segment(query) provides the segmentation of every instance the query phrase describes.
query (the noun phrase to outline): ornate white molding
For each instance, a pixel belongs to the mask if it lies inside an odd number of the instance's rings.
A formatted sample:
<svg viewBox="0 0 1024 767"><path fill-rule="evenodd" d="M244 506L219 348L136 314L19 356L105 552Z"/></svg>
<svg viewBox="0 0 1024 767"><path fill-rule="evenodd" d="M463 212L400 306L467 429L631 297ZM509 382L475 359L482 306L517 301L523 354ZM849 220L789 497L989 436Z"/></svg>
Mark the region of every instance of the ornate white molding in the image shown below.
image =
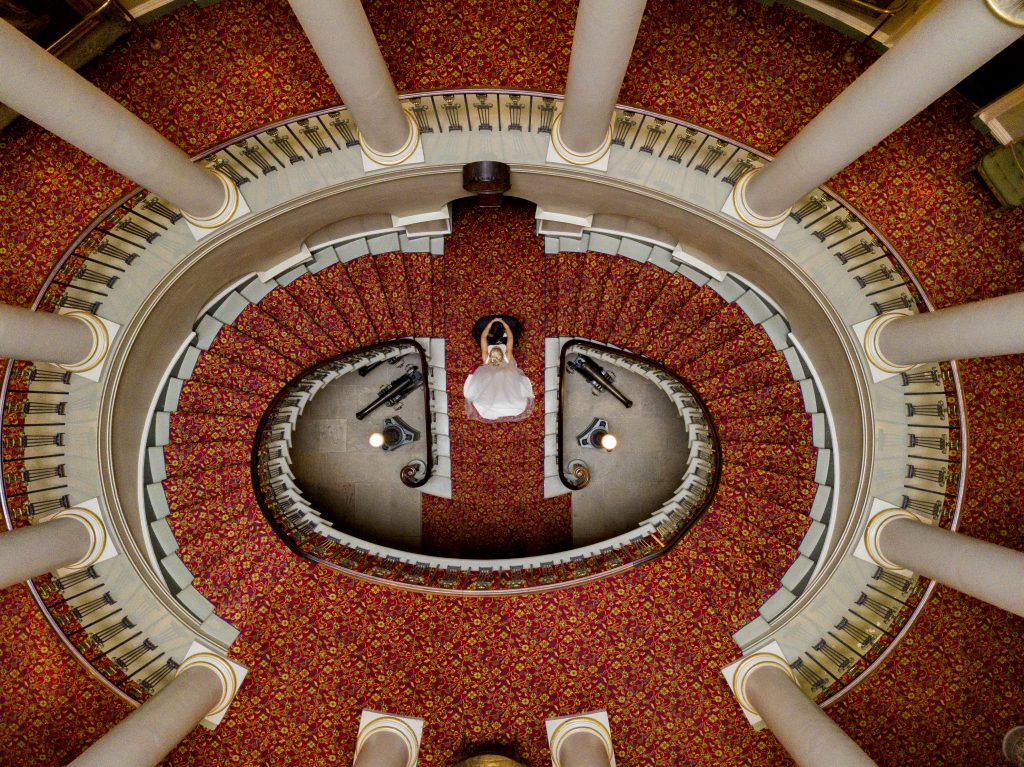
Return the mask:
<svg viewBox="0 0 1024 767"><path fill-rule="evenodd" d="M884 328L892 322L913 313L909 310L900 310L882 314L870 320L854 325L852 329L861 340L863 349L871 365L873 378L877 382L911 369L915 365L902 365L891 361L882 353L879 343L880 336Z"/></svg>
<svg viewBox="0 0 1024 767"><path fill-rule="evenodd" d="M221 683L222 692L220 698L203 719L202 724L209 729L215 729L220 723L225 715L248 672L246 668L222 657L199 642L193 642L177 672L179 676L188 668L203 668L216 674Z"/></svg>
<svg viewBox="0 0 1024 767"><path fill-rule="evenodd" d="M222 173L211 168L206 169L218 178L223 186L225 195L222 207L218 212L208 217L197 217L182 211L183 216L193 235L198 241L220 227L249 213L250 211L238 188L232 180Z"/></svg>
<svg viewBox="0 0 1024 767"><path fill-rule="evenodd" d="M575 715L546 720L546 728L553 767L560 767L560 750L566 739L571 735L586 732L598 737L604 746L608 756L609 764L615 767L616 763L611 735L609 719L606 711L601 710Z"/></svg>
<svg viewBox="0 0 1024 767"><path fill-rule="evenodd" d="M50 517L48 521L52 521L60 519L72 519L78 521L85 527L90 540L88 553L78 561L58 570L58 574L65 574L82 570L99 562L107 560L117 556L118 552L106 530L100 509L98 499L91 499L72 508L60 511Z"/></svg>
<svg viewBox="0 0 1024 767"><path fill-rule="evenodd" d="M85 358L78 362L58 365L63 369L73 373L81 375L91 380L98 380L111 345L111 339L116 333L120 326L114 323L89 313L77 311L68 311L61 315L71 317L84 323L89 329L92 336L92 344L89 352Z"/></svg>
<svg viewBox="0 0 1024 767"><path fill-rule="evenodd" d="M409 125L409 132L405 145L390 153L377 150L368 145L361 131L357 130L364 171L368 172L408 164L421 163L425 161L419 128L413 116L407 111L403 110Z"/></svg>
<svg viewBox="0 0 1024 767"><path fill-rule="evenodd" d="M591 152L584 154L579 154L566 146L561 137L561 119L563 113L559 113L555 118L551 129L549 146L546 161L550 163L564 164L596 170L606 171L608 167L609 156L612 143L612 127L610 122L606 134L600 145Z"/></svg>
<svg viewBox="0 0 1024 767"><path fill-rule="evenodd" d="M747 173L740 177L726 201L721 212L736 219L753 228L766 237L773 240L777 238L788 217L790 208L776 216L768 218L762 216L751 209L746 200L746 191L751 181L760 171L759 169Z"/></svg>
<svg viewBox="0 0 1024 767"><path fill-rule="evenodd" d="M863 535L854 553L856 557L872 563L891 571L909 575L910 571L905 569L902 565L893 562L881 551L880 540L881 534L886 526L896 520L903 519L919 523L923 520L910 511L883 504L876 500Z"/></svg>
<svg viewBox="0 0 1024 767"><path fill-rule="evenodd" d="M418 763L418 755L423 729L424 719L393 715L367 710L362 710L353 761L355 762L361 750L373 735L386 732L396 735L405 742L409 753L409 759L404 767L415 767Z"/></svg>
<svg viewBox="0 0 1024 767"><path fill-rule="evenodd" d="M773 641L754 652L727 666L722 671L723 676L728 684L748 721L757 730L764 728L765 724L760 714L750 702L746 686L753 671L760 668L775 667L782 671L797 685L796 679L778 643Z"/></svg>

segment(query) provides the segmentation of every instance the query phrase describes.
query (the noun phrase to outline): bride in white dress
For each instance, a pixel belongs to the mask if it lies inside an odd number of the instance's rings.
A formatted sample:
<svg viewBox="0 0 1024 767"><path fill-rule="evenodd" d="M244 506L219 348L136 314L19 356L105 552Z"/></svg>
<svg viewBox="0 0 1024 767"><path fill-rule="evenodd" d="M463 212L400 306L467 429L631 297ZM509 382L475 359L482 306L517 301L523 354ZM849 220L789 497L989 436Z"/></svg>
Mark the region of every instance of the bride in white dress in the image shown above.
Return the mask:
<svg viewBox="0 0 1024 767"><path fill-rule="evenodd" d="M506 422L523 420L530 415L534 402L532 385L529 379L517 366L511 348L513 333L504 320L494 319L487 326L481 336L480 344L482 363L466 380L464 387L467 415L471 420ZM487 344L489 332L494 324L501 324L505 333L505 343Z"/></svg>

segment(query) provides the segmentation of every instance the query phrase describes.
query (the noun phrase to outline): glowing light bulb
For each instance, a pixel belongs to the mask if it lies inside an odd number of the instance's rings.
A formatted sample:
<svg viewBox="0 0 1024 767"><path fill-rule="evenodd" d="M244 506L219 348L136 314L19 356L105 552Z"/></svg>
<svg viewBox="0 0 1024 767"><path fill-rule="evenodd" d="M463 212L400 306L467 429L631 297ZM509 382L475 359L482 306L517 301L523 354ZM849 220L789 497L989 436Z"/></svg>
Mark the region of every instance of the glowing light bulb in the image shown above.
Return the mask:
<svg viewBox="0 0 1024 767"><path fill-rule="evenodd" d="M383 446L385 442L385 436L377 431L369 436L369 443L371 447L375 448L379 448Z"/></svg>
<svg viewBox="0 0 1024 767"><path fill-rule="evenodd" d="M616 437L610 433L606 433L601 437L600 442L601 447L607 451L613 451L617 446L618 442Z"/></svg>

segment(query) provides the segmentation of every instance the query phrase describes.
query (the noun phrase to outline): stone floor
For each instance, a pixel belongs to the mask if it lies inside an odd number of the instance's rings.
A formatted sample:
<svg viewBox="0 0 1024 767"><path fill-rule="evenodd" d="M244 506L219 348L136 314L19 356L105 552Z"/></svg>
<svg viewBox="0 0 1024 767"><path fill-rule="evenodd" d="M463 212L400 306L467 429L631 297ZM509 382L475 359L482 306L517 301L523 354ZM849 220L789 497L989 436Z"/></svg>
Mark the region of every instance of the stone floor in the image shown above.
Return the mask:
<svg viewBox="0 0 1024 767"><path fill-rule="evenodd" d="M402 485L398 472L409 460L426 457L424 439L391 452L369 447L368 438L372 432L381 430L386 416L398 416L425 437L422 389L418 389L400 403L400 409L383 406L359 422L354 414L375 399L380 388L399 376L417 359L407 354L398 365L382 364L363 377L353 372L331 382L310 401L298 422L293 441L292 465L296 480L313 507L347 533L382 545L414 551L420 548L421 514L420 492Z"/></svg>
<svg viewBox="0 0 1024 767"><path fill-rule="evenodd" d="M634 527L672 496L686 469L688 440L684 424L671 400L655 384L624 368L614 367L615 386L635 404L628 409L608 392L592 397L590 384L579 374L565 376L563 466L575 458L583 459L591 469L591 485L572 494L573 546L582 546L619 535ZM613 452L579 447L575 439L597 417L604 418L620 443ZM610 363L602 361L604 368L611 369Z"/></svg>

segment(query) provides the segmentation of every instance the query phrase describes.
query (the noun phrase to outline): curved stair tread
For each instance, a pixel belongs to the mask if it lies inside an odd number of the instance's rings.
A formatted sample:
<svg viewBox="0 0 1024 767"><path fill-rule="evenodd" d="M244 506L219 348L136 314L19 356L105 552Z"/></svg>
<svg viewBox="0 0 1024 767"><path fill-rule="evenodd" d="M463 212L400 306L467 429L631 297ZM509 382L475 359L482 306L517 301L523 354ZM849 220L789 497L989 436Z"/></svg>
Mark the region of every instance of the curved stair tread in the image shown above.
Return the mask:
<svg viewBox="0 0 1024 767"><path fill-rule="evenodd" d="M557 256L557 277L559 289L558 315L556 322L557 335L565 337L577 335L577 316L578 298L582 277L582 265L584 261L584 254L574 252L560 252Z"/></svg>
<svg viewBox="0 0 1024 767"><path fill-rule="evenodd" d="M232 441L222 441L205 443L173 443L164 447L165 470L168 477L177 477L201 471L219 468L226 465L246 463L250 460L253 448L252 442Z"/></svg>
<svg viewBox="0 0 1024 767"><path fill-rule="evenodd" d="M284 384L283 380L274 378L254 368L232 359L210 351L205 351L200 353L189 380L201 382L228 389L234 389L244 393L257 394L268 398L274 396Z"/></svg>
<svg viewBox="0 0 1024 767"><path fill-rule="evenodd" d="M716 501L730 508L735 516L744 518L748 524L755 525L769 531L777 540L786 541L798 547L812 521L806 511L783 506L723 484L720 488Z"/></svg>
<svg viewBox="0 0 1024 767"><path fill-rule="evenodd" d="M411 335L415 337L430 337L434 335L432 312L433 314L432 281L433 277L431 261L432 257L429 253L404 253L404 266L407 292L411 315L412 327Z"/></svg>
<svg viewBox="0 0 1024 767"><path fill-rule="evenodd" d="M208 350L262 372L270 377L285 381L289 380L301 371L302 366L282 355L257 339L253 338L231 324L221 329Z"/></svg>
<svg viewBox="0 0 1024 767"><path fill-rule="evenodd" d="M266 408L267 400L262 395L245 393L233 388L227 388L192 380L185 380L178 401L178 410L183 412L213 414L235 415L243 417L260 417Z"/></svg>
<svg viewBox="0 0 1024 767"><path fill-rule="evenodd" d="M811 423L810 415L804 413L784 413L745 417L729 417L718 419L715 423L720 439L724 441L753 442L772 444L788 444L808 446L812 444Z"/></svg>
<svg viewBox="0 0 1024 767"><path fill-rule="evenodd" d="M373 257L379 280L392 319L392 334L397 337L414 335L414 326L403 256L402 252L392 252L377 255Z"/></svg>
<svg viewBox="0 0 1024 767"><path fill-rule="evenodd" d="M699 323L698 309L687 307L702 305L701 295L709 293L718 299L717 295L705 287L699 287L682 276L666 274L667 278L662 284L662 288L633 327L630 347L657 359L652 353L654 349L665 343L664 335L671 333L677 336L690 335L690 323ZM652 279L651 272L646 272L644 280Z"/></svg>
<svg viewBox="0 0 1024 767"><path fill-rule="evenodd" d="M798 446L786 444L722 441L720 445L722 452L722 463L726 464L758 468L807 480L813 481L816 468L817 448L809 445Z"/></svg>
<svg viewBox="0 0 1024 767"><path fill-rule="evenodd" d="M311 320L315 322L327 336L333 339L339 352L345 350L357 348L359 344L358 339L321 285L315 275L307 273L301 276L285 288L294 301L298 304Z"/></svg>
<svg viewBox="0 0 1024 767"><path fill-rule="evenodd" d="M722 466L722 482L728 484L746 494L752 495L795 510L810 510L818 486L814 482L760 469L734 466Z"/></svg>
<svg viewBox="0 0 1024 767"><path fill-rule="evenodd" d="M656 301L670 280L670 274L659 267L649 263L643 263L633 287L618 319L609 340L618 345L633 349L630 343L633 339L635 329L649 313L651 305Z"/></svg>
<svg viewBox="0 0 1024 767"><path fill-rule="evenodd" d="M243 486L252 484L249 462L242 464L236 464L225 466L212 470L164 480L162 484L172 515L189 507L224 494Z"/></svg>
<svg viewBox="0 0 1024 767"><path fill-rule="evenodd" d="M801 388L798 382L790 380L760 389L716 398L707 398L712 393L709 389L705 395L705 403L714 418L738 417L780 413L798 413L805 412L805 404Z"/></svg>
<svg viewBox="0 0 1024 767"><path fill-rule="evenodd" d="M348 262L344 266L359 296L374 329L374 337L380 340L395 337L395 328L386 296L377 271L373 256L364 256Z"/></svg>
<svg viewBox="0 0 1024 767"><path fill-rule="evenodd" d="M215 534L216 530L232 518L244 513L249 499L252 495L252 486L242 486L224 494L215 496L198 503L179 509L171 514L167 519L178 544L180 553L188 552L189 556L194 556L194 552L202 550L203 540L207 535ZM187 567L190 562L184 560Z"/></svg>
<svg viewBox="0 0 1024 767"><path fill-rule="evenodd" d="M595 337L607 341L613 333L619 316L622 312L641 272L641 264L635 260L624 257L615 256L608 259L608 265L599 310L593 321Z"/></svg>
<svg viewBox="0 0 1024 767"><path fill-rule="evenodd" d="M600 307L603 295L605 281L611 259L605 255L587 251L583 254L582 265L583 273L579 285L579 290L577 298L577 308L576 323L580 335L584 335L594 338L601 338L596 333L596 320Z"/></svg>
<svg viewBox="0 0 1024 767"><path fill-rule="evenodd" d="M182 444L202 442L224 442L243 441L251 446L259 423L260 417L246 417L234 415L214 414L200 414L177 410L170 414L169 444Z"/></svg>
<svg viewBox="0 0 1024 767"><path fill-rule="evenodd" d="M344 264L340 263L331 266L315 275L316 280L323 291L331 300L339 314L344 318L348 326L357 339L359 347L369 345L378 340L378 335L363 304L362 299Z"/></svg>
<svg viewBox="0 0 1024 767"><path fill-rule="evenodd" d="M302 368L313 365L318 357L316 350L310 347L300 338L263 310L256 304L251 304L242 311L232 324L237 329L280 354Z"/></svg>
<svg viewBox="0 0 1024 767"><path fill-rule="evenodd" d="M723 305L717 313L706 318L702 325L689 335L675 340L673 345L664 350L666 356L677 349L678 353L672 356L673 363L680 365L681 369L685 369L685 362L700 358L715 348L730 345L735 338L752 325L751 320L735 303ZM665 333L665 339L671 341L675 337L670 333Z"/></svg>
<svg viewBox="0 0 1024 767"><path fill-rule="evenodd" d="M723 537L742 549L747 560L758 563L761 567L773 576L770 592L765 594L765 598L778 589L783 576L799 555L798 549L801 538L783 538L774 531L750 520L761 519L766 512L762 510L752 515L744 510L757 510L758 504L748 497L743 504L737 504L735 496L729 495L717 500L704 516L710 524L716 528Z"/></svg>
<svg viewBox="0 0 1024 767"><path fill-rule="evenodd" d="M784 356L780 352L774 351L729 369L709 379L692 376L687 380L700 382L700 387L703 391L715 393L717 397L724 397L764 388L776 384L794 380Z"/></svg>
<svg viewBox="0 0 1024 767"><path fill-rule="evenodd" d="M759 326L751 326L733 339L730 345L718 347L707 352L699 358L687 362L686 367L690 381L702 381L722 376L739 367L768 355L778 352L765 331Z"/></svg>
<svg viewBox="0 0 1024 767"><path fill-rule="evenodd" d="M277 287L259 301L258 308L268 314L321 357L331 357L340 351L339 345L319 326L302 305L297 302L285 287Z"/></svg>

